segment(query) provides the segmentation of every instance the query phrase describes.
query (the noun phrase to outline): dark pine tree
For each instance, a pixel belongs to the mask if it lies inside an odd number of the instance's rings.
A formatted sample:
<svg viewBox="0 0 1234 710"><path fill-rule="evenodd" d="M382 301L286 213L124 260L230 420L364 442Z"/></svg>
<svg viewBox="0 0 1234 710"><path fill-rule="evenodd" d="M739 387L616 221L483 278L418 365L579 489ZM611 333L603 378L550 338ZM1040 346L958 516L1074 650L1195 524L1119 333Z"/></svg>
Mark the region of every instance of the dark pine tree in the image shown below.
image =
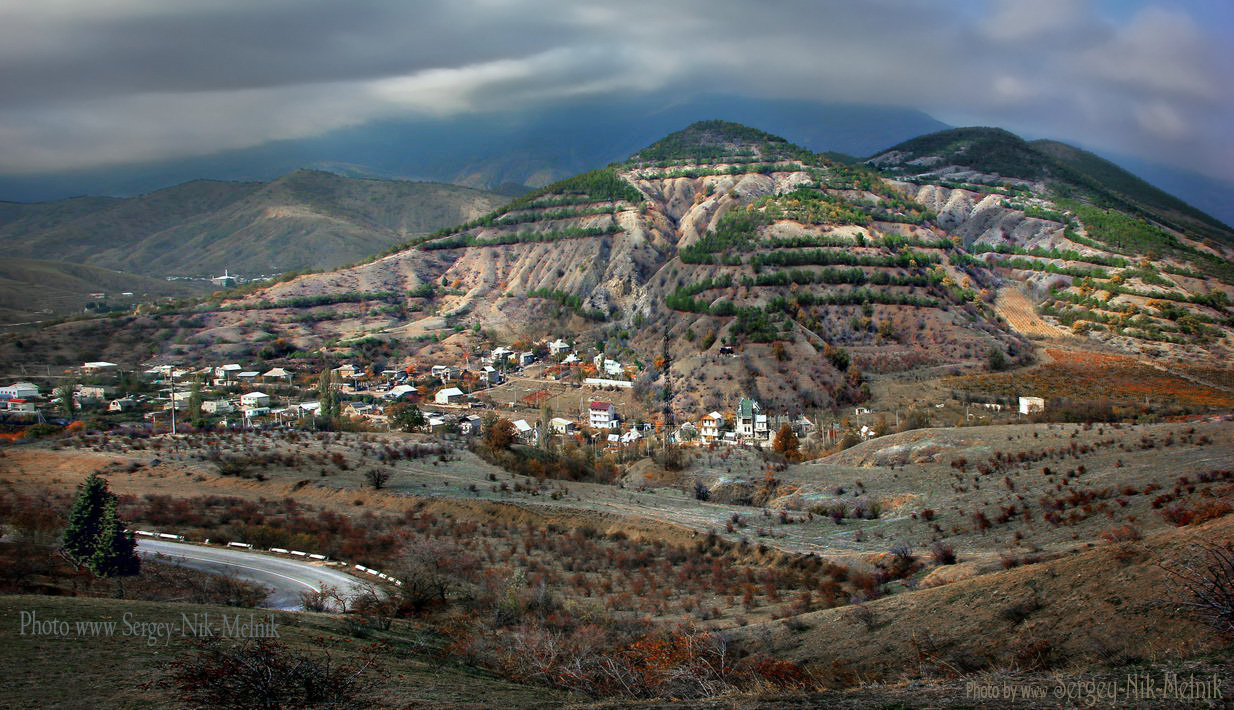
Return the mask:
<svg viewBox="0 0 1234 710"><path fill-rule="evenodd" d="M101 527L104 511L108 501L114 498L107 488L107 481L93 472L78 488L77 496L70 511L67 525L62 542L62 548L65 554L79 566L87 563L94 552Z"/></svg>
<svg viewBox="0 0 1234 710"><path fill-rule="evenodd" d="M117 515L115 499L113 495L105 506L95 549L88 562L89 569L98 577L105 578L131 576L138 575L140 568L140 560L136 554L136 543L132 533L125 530L125 525Z"/></svg>

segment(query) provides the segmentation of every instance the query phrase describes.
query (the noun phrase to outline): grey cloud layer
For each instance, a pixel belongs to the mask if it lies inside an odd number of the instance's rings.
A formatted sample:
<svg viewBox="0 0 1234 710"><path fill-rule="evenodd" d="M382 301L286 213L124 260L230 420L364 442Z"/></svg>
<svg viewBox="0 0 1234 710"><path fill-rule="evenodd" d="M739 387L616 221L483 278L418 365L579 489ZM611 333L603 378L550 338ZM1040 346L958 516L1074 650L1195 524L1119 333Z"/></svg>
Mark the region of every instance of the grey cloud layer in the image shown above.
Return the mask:
<svg viewBox="0 0 1234 710"><path fill-rule="evenodd" d="M186 2L163 0L11 0L0 9L0 172L51 170L200 153L316 134L336 128L416 112L445 113L492 110L569 95L673 89L909 105L934 112L945 120L963 117L1234 177L1234 140L1227 128L1234 116L1229 52L1216 40L1231 28L1203 28L1176 6L1144 8L1119 25L1100 17L1088 0L997 1L973 15L974 3L915 0L716 2L709 0L628 0L619 4L561 0L455 0L444 2L302 0Z"/></svg>

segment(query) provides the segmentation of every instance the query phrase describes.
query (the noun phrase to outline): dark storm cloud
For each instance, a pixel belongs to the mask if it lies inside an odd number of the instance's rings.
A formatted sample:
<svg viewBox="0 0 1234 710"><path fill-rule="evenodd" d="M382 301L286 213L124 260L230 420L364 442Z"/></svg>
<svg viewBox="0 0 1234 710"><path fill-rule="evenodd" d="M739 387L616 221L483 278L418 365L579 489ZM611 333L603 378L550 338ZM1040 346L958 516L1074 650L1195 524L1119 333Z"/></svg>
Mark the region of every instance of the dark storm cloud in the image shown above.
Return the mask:
<svg viewBox="0 0 1234 710"><path fill-rule="evenodd" d="M1234 110L1229 53L1218 40L1230 27L1202 27L1178 5L1140 7L1118 19L1103 17L1089 0L942 2L919 0L716 2L709 0L629 0L625 2L468 0L409 2L310 0L171 2L167 0L16 0L0 8L0 171L44 170L199 153L321 133L339 127L418 112L443 113L496 110L573 95L630 93L666 89L906 105L929 110L944 120L994 124L1234 176L1234 140L1227 134Z"/></svg>

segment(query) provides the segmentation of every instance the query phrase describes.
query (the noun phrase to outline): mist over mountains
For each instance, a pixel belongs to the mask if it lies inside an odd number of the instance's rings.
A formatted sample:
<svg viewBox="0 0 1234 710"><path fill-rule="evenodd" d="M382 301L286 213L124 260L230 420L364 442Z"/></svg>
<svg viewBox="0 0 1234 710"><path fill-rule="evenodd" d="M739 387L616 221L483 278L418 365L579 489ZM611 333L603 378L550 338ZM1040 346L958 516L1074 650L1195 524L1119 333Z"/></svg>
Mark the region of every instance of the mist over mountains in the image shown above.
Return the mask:
<svg viewBox="0 0 1234 710"><path fill-rule="evenodd" d="M32 175L0 175L0 200L27 202L54 200L83 195L134 196L196 179L268 181L303 167L354 177L439 181L512 194L619 160L663 135L695 121L716 118L758 126L812 150L837 152L863 157L910 138L950 127L919 110L785 99L762 99L716 94L686 98L664 93L637 98L615 97L562 102L509 112L377 122L332 131L318 137L279 141L197 157ZM1219 179L1126 156L1102 156L1229 224L1234 222L1234 185Z"/></svg>
<svg viewBox="0 0 1234 710"><path fill-rule="evenodd" d="M555 103L518 111L370 123L304 139L281 141L199 157L58 173L0 176L0 200L43 201L87 194L130 196L197 179L267 181L306 166L356 177L376 177L447 182L485 189L535 187L622 159L664 135L698 120L717 118L759 126L815 151L828 150L863 156L912 137L948 127L916 110L792 100L766 100L717 95L682 98L671 93L638 98L616 97Z"/></svg>

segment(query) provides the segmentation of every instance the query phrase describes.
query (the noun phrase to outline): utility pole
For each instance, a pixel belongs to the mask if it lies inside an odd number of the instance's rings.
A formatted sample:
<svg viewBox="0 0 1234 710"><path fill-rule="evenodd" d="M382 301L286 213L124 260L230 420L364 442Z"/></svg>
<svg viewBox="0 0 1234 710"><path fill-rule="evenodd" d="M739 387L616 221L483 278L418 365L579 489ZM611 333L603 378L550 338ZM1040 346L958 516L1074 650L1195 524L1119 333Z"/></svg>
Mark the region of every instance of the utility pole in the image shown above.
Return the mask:
<svg viewBox="0 0 1234 710"><path fill-rule="evenodd" d="M175 377L174 366L169 372L169 377L171 385L171 432L173 436L177 434L176 417Z"/></svg>

